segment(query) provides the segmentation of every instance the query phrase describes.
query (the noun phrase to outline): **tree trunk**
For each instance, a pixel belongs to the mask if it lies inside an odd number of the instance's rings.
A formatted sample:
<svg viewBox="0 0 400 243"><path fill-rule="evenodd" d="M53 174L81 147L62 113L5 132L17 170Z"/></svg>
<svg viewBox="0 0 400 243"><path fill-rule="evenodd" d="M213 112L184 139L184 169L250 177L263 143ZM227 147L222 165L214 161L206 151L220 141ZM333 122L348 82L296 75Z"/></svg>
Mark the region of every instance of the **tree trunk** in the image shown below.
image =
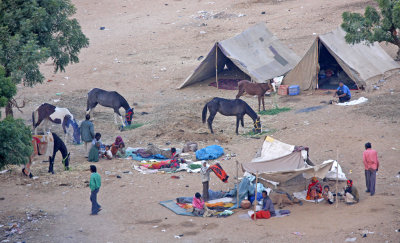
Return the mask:
<svg viewBox="0 0 400 243"><path fill-rule="evenodd" d="M6 117L10 116L13 117L13 113L12 106L13 106L11 102L11 100L9 100L7 106L5 107Z"/></svg>
<svg viewBox="0 0 400 243"><path fill-rule="evenodd" d="M397 55L395 59L396 61L400 61L400 45L398 48Z"/></svg>

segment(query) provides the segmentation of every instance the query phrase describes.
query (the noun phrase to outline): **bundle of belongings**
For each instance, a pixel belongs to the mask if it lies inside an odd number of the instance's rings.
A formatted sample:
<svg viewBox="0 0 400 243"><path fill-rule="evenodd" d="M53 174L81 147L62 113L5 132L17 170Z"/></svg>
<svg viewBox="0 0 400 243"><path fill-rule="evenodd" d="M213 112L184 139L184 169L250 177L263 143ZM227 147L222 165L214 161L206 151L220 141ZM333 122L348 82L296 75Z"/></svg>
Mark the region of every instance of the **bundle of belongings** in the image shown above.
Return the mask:
<svg viewBox="0 0 400 243"><path fill-rule="evenodd" d="M253 174L259 173L259 178L263 179L276 185L287 181L301 174L307 179L314 177L324 178L325 176L331 168L334 161L330 160L318 165L313 164L308 155L308 148L300 146L289 145L279 141L271 137L267 136L263 144L262 148L251 162L243 163L242 166L243 171L246 171Z"/></svg>
<svg viewBox="0 0 400 243"><path fill-rule="evenodd" d="M152 144L145 148L127 148L126 151L127 157L132 157L133 160L137 160L138 161L155 159L156 160L164 160L170 158L171 158L172 154L170 149L161 149Z"/></svg>
<svg viewBox="0 0 400 243"><path fill-rule="evenodd" d="M212 160L216 159L220 157L224 154L224 150L221 146L217 145L211 145L196 151L196 159L199 160Z"/></svg>

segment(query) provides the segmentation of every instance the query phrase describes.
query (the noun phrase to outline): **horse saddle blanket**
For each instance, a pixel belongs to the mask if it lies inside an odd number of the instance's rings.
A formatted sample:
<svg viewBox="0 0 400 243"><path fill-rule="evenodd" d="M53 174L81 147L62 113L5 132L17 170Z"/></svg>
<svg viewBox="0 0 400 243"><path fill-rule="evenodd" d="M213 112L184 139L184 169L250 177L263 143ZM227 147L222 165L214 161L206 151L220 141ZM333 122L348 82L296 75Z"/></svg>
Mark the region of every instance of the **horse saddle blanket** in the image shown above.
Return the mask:
<svg viewBox="0 0 400 243"><path fill-rule="evenodd" d="M39 154L47 156L51 156L53 155L54 143L54 139L51 133L44 135L32 135L32 142L34 149L34 151L35 155L39 155ZM35 145L36 142L36 147Z"/></svg>
<svg viewBox="0 0 400 243"><path fill-rule="evenodd" d="M217 177L223 181L225 183L229 182L228 181L229 176L227 174L223 169L219 163L217 163L215 164L211 166L210 165L211 170L215 173Z"/></svg>

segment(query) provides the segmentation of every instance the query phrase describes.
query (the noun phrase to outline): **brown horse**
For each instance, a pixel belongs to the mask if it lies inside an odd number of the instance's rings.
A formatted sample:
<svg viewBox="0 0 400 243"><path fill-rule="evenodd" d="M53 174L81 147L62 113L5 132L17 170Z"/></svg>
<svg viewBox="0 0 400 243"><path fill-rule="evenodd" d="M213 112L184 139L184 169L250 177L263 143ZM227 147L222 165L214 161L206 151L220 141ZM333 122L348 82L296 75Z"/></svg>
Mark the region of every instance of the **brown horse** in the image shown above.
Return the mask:
<svg viewBox="0 0 400 243"><path fill-rule="evenodd" d="M253 83L247 80L242 80L238 82L238 94L236 95L236 99L237 99L245 93L249 94L250 95L257 95L258 97L258 111L260 111L260 107L261 99L262 97L263 110L265 110L264 98L266 91L271 90L272 90L272 86L273 80L269 80L269 82L265 83Z"/></svg>

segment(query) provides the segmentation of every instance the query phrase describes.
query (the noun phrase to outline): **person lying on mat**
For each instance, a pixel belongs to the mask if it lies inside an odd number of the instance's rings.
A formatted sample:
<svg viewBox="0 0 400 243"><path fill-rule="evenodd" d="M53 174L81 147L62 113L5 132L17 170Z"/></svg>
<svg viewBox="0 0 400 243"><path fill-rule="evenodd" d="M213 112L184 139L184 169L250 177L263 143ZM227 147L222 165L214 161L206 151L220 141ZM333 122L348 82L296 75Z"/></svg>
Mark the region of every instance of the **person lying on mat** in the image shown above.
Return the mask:
<svg viewBox="0 0 400 243"><path fill-rule="evenodd" d="M349 88L345 85L344 85L343 81L340 81L339 84L339 86L333 97L337 97L339 98L339 102L342 103L350 100L351 98L351 93Z"/></svg>
<svg viewBox="0 0 400 243"><path fill-rule="evenodd" d="M348 181L347 179L347 186L345 189L345 201L347 204L351 204L358 203L359 201L359 194L357 189L354 185L353 187L353 181L349 179Z"/></svg>
<svg viewBox="0 0 400 243"><path fill-rule="evenodd" d="M263 199L262 210L267 211L269 211L271 216L275 216L275 211L273 203L269 196L268 197L267 191L263 191L262 194Z"/></svg>
<svg viewBox="0 0 400 243"><path fill-rule="evenodd" d="M333 204L334 200L334 197L328 185L326 185L325 184L324 189L322 193L323 198L328 202L326 203Z"/></svg>
<svg viewBox="0 0 400 243"><path fill-rule="evenodd" d="M322 192L322 187L320 183L316 177L313 177L311 180L310 184L308 186L307 196L306 199L309 200L317 200L323 197L322 196L321 194Z"/></svg>

